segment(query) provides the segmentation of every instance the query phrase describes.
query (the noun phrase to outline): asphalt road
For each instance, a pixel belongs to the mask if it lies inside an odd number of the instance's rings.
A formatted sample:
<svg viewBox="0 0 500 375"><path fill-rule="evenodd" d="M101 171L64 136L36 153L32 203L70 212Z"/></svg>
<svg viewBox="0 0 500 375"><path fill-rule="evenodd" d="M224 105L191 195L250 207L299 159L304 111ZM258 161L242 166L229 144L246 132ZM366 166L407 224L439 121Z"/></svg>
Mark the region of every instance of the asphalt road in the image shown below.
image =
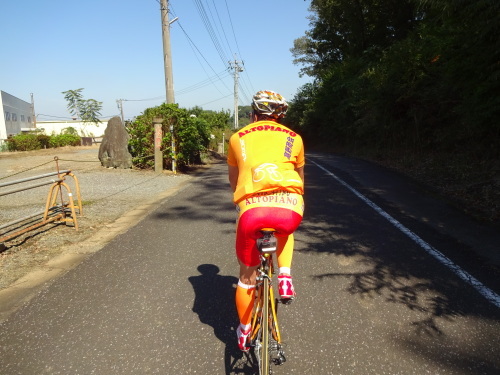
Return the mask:
<svg viewBox="0 0 500 375"><path fill-rule="evenodd" d="M413 184L386 171L362 162L333 156L310 155L306 173L306 215L297 235L293 272L298 299L292 304L279 310L288 361L274 370L276 374L500 374L500 332L499 279L495 272L496 255L491 250L497 235L491 228L477 227L455 211L425 195ZM218 164L163 201L155 211L62 277L50 284L0 326L0 369L3 374L254 374L236 348L234 332L237 322L233 299L237 268L233 247L235 214L223 164Z"/></svg>

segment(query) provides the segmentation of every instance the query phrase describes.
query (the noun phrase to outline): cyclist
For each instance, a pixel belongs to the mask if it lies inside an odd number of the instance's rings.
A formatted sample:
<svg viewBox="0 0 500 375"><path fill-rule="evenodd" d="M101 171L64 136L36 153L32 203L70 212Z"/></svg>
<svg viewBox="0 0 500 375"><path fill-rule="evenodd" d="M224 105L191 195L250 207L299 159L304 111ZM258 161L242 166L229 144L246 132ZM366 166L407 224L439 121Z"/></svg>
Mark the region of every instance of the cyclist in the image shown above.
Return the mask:
<svg viewBox="0 0 500 375"><path fill-rule="evenodd" d="M280 120L285 116L288 105L282 96L272 91L259 91L252 98L252 123L236 132L230 139L227 161L230 185L234 193L233 199L239 213L236 234L236 252L240 267L240 271L235 300L240 323L237 332L239 349L247 351L246 341L250 331L251 315L253 307L257 270L260 263L259 253L256 247L256 241L261 235L260 230L264 228L273 228L278 242L277 253L279 271L278 291L282 299L292 299L295 295L291 275L291 269L294 241L293 233L302 221L304 205L302 196L304 192L304 151L302 139L297 133L280 124Z"/></svg>

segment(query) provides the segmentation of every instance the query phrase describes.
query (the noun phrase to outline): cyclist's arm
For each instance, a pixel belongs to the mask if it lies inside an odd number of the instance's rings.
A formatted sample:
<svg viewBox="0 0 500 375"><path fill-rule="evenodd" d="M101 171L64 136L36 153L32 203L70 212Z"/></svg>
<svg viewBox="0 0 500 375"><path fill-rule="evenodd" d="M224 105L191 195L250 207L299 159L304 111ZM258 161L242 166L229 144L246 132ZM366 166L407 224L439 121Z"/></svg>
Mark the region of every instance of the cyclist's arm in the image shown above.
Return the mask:
<svg viewBox="0 0 500 375"><path fill-rule="evenodd" d="M236 189L238 178L239 171L237 166L234 166L228 165L228 173L229 181L232 191L234 192Z"/></svg>

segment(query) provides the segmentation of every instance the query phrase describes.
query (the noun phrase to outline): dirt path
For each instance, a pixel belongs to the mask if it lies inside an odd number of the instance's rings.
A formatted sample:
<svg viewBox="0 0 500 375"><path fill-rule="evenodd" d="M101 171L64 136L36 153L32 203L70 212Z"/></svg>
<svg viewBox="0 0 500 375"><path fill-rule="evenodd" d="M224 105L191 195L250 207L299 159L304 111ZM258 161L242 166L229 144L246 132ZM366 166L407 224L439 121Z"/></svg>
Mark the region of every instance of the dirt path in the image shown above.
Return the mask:
<svg viewBox="0 0 500 375"><path fill-rule="evenodd" d="M86 254L103 246L110 238L110 233L114 235L126 225L130 225L155 207L155 202L166 197L169 193L190 180L189 176L180 174L174 175L167 171L159 175L151 171L109 169L102 167L98 159L98 145L88 147L69 147L26 152L0 153L0 184L56 171L55 157L57 156L60 170L70 169L77 178L80 187L83 206L83 216L77 215L79 230L63 224L49 224L13 240L5 242L0 254L0 290L13 286L24 287L29 274L40 272L44 275L53 271L53 260L68 254ZM0 226L20 218L44 211L49 190L49 186L42 187L0 197ZM0 193L11 190L21 185L0 188ZM133 213L132 218L123 219L129 212ZM68 182L74 192L73 180ZM132 211L142 206L142 210ZM0 230L1 236L6 230ZM101 237L95 235L101 232Z"/></svg>

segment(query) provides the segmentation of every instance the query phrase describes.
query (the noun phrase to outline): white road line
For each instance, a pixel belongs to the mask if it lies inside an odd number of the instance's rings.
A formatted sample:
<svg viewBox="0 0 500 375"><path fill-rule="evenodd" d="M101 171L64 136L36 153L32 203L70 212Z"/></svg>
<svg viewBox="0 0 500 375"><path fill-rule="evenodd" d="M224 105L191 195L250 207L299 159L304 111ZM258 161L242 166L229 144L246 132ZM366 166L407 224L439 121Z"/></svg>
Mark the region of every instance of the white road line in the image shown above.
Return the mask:
<svg viewBox="0 0 500 375"><path fill-rule="evenodd" d="M397 228L410 238L428 253L438 260L441 263L447 267L460 278L475 289L490 302L497 307L500 307L500 295L490 289L474 277L455 264L447 257L439 251L430 245L414 233L399 222L373 202L360 193L344 181L328 170L324 167L308 158L309 162L313 163L332 177L349 190Z"/></svg>

